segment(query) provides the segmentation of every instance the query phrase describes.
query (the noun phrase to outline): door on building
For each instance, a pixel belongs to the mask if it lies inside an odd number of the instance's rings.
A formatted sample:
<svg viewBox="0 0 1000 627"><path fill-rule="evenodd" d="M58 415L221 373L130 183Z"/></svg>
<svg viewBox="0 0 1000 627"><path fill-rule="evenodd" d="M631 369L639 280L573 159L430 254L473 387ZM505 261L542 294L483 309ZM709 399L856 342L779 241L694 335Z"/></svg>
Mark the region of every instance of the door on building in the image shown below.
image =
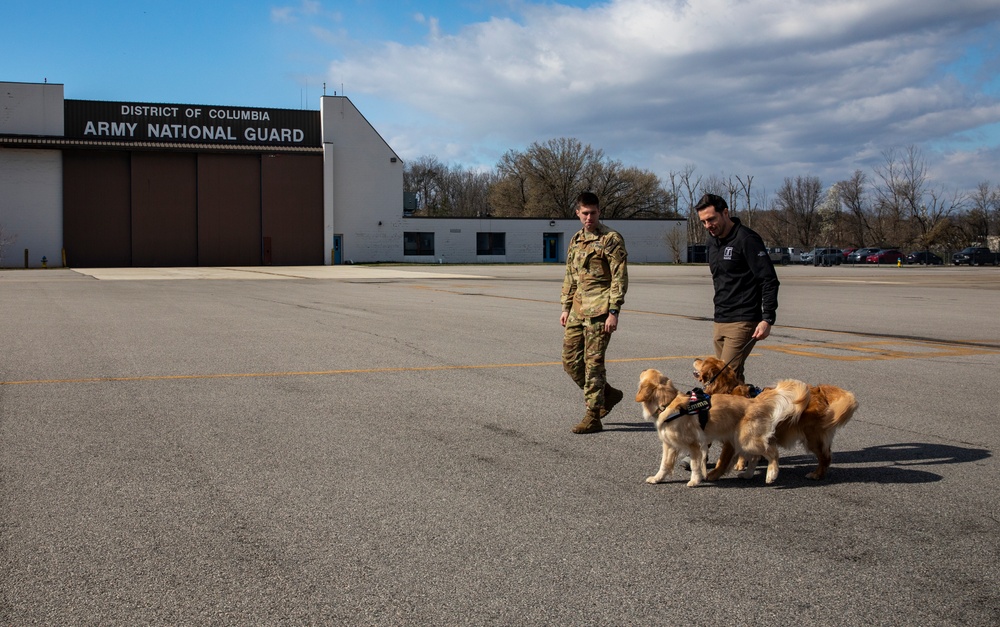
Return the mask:
<svg viewBox="0 0 1000 627"><path fill-rule="evenodd" d="M558 263L560 259L560 256L562 233L545 233L543 236L543 262Z"/></svg>
<svg viewBox="0 0 1000 627"><path fill-rule="evenodd" d="M333 241L333 264L338 265L342 264L342 235L336 234L335 233Z"/></svg>

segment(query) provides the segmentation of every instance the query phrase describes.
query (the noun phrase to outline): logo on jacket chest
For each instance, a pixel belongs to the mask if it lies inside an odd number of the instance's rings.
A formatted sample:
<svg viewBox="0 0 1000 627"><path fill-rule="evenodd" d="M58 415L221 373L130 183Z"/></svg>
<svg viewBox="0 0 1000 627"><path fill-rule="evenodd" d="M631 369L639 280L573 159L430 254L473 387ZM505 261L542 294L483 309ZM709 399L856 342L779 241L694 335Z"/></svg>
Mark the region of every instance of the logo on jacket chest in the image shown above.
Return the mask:
<svg viewBox="0 0 1000 627"><path fill-rule="evenodd" d="M730 246L726 246L723 251L723 260L732 260L733 258L734 247Z"/></svg>

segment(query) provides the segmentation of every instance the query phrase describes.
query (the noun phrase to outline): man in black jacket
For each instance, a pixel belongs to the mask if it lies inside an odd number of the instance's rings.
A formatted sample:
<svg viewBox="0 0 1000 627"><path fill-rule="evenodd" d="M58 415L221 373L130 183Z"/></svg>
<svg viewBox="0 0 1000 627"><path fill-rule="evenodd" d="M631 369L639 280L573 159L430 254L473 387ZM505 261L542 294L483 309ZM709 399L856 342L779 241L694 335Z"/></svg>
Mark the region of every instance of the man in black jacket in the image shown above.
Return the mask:
<svg viewBox="0 0 1000 627"><path fill-rule="evenodd" d="M776 318L779 282L772 262L760 236L736 218L730 218L727 202L716 194L705 194L695 207L701 222L710 235L707 242L708 260L714 284L714 326L713 335L716 357L730 364L740 381L744 383L744 362L749 353L747 346L751 339L760 340L767 338Z"/></svg>

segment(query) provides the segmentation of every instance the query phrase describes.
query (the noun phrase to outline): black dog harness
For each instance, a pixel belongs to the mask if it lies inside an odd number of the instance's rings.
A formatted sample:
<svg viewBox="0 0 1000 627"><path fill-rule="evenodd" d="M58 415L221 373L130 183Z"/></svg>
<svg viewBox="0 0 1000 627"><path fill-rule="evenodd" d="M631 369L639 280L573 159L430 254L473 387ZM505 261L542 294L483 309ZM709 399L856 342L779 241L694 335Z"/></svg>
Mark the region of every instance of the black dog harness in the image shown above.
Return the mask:
<svg viewBox="0 0 1000 627"><path fill-rule="evenodd" d="M664 422L669 422L686 415L697 415L702 429L705 430L709 417L709 411L711 407L711 395L707 394L700 388L694 388L693 390L686 392L688 399L688 404L685 408L681 409L677 415L667 418ZM667 408L662 406L658 411L658 414Z"/></svg>

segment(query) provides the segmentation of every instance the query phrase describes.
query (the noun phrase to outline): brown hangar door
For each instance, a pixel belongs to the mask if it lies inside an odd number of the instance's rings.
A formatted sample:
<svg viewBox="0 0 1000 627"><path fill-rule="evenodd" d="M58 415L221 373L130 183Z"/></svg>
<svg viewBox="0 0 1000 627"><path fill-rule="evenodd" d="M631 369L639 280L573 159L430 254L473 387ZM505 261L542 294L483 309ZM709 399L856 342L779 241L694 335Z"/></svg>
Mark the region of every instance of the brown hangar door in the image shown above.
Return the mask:
<svg viewBox="0 0 1000 627"><path fill-rule="evenodd" d="M127 267L132 265L131 250L131 210L130 153L121 151L63 150L63 238L67 264L72 267Z"/></svg>
<svg viewBox="0 0 1000 627"><path fill-rule="evenodd" d="M198 158L198 195L197 210L198 266L220 266L224 265L251 266L260 265L262 260L261 219L261 196L260 157L256 155L235 155L201 154Z"/></svg>
<svg viewBox="0 0 1000 627"><path fill-rule="evenodd" d="M325 258L323 232L323 155L266 154L261 156L262 214L262 235L265 242L270 242L271 263L275 265L323 265Z"/></svg>
<svg viewBox="0 0 1000 627"><path fill-rule="evenodd" d="M132 160L132 264L139 267L194 266L198 264L197 212L197 155L189 153L171 153L133 152Z"/></svg>
<svg viewBox="0 0 1000 627"><path fill-rule="evenodd" d="M228 154L210 153L70 150L63 151L64 212L64 243L70 267L253 266L268 263L276 265L320 265L324 264L322 156L289 154Z"/></svg>

